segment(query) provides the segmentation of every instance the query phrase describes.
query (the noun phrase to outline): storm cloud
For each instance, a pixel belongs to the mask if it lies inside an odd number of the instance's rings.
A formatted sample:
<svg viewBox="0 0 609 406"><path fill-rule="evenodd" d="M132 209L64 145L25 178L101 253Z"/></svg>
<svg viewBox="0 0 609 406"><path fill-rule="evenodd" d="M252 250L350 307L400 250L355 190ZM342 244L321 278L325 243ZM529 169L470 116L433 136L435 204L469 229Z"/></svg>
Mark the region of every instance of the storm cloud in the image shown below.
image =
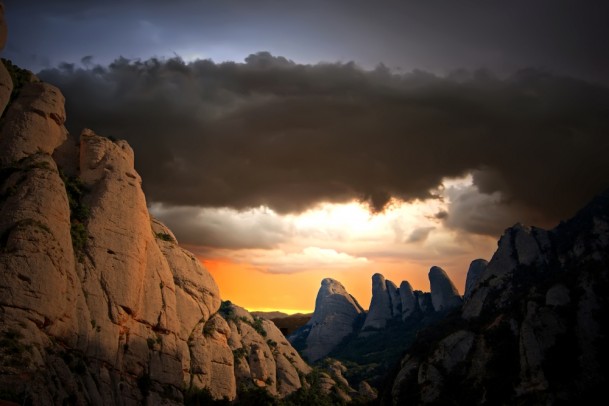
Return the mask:
<svg viewBox="0 0 609 406"><path fill-rule="evenodd" d="M381 65L376 70L364 70L352 63L304 65L263 52L249 56L244 63L199 60L187 63L179 58L139 60L118 59L108 66L77 66L68 64L40 72L39 77L60 87L67 98L68 128L74 136L87 126L100 134L128 140L136 152L137 169L141 173L149 201L170 206L226 207L241 210L265 205L282 214L300 212L320 202L344 202L355 199L369 202L373 210L382 210L392 197L408 200L430 198L442 179L474 173L474 185L481 194L496 196L491 211L502 205L511 209L508 221L533 219L538 223L551 223L567 216L609 184L609 88L531 68L502 79L487 71L455 71L443 77L420 71L398 75ZM468 204L484 209L489 202L461 197L458 210L449 211L446 224L478 233L493 233L497 230L474 226L453 217L468 211Z"/></svg>

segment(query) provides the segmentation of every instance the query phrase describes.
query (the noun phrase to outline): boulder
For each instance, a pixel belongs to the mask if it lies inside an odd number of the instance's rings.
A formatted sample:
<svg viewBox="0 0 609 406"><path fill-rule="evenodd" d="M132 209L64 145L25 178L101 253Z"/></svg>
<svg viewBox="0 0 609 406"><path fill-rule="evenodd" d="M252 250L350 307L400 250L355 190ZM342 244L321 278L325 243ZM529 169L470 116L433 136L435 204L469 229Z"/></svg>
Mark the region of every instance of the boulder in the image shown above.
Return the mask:
<svg viewBox="0 0 609 406"><path fill-rule="evenodd" d="M429 274L432 304L435 311L442 311L458 307L462 304L462 299L454 285L444 270L439 267L435 266L430 269Z"/></svg>

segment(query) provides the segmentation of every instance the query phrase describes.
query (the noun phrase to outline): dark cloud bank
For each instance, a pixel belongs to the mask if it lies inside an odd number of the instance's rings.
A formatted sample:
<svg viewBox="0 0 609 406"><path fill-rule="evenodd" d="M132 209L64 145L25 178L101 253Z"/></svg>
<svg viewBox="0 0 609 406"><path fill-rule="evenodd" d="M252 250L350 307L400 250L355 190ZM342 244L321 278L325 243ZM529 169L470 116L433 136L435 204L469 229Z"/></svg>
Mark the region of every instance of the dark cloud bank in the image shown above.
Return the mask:
<svg viewBox="0 0 609 406"><path fill-rule="evenodd" d="M245 63L215 63L206 59L185 64L181 59L134 61L119 59L107 67L66 65L39 73L40 78L59 86L67 97L68 127L74 135L86 126L103 135L127 139L137 152L137 167L144 179L144 186L149 200L170 205L243 208L267 205L281 213L301 211L320 201L341 202L356 198L369 201L375 210L381 210L391 196L404 199L427 198L443 177L457 177L473 171L475 184L484 195L500 191L504 216L492 222L497 208L468 195L457 196L460 202L443 219L447 224L475 232L493 234L517 220L547 225L569 215L595 194L609 186L609 88L537 70L524 70L507 78L498 78L488 71L457 71L442 78L420 71L396 76L383 67L367 72L350 63L302 65L263 52L247 58ZM479 218L489 219L492 225L480 227Z"/></svg>

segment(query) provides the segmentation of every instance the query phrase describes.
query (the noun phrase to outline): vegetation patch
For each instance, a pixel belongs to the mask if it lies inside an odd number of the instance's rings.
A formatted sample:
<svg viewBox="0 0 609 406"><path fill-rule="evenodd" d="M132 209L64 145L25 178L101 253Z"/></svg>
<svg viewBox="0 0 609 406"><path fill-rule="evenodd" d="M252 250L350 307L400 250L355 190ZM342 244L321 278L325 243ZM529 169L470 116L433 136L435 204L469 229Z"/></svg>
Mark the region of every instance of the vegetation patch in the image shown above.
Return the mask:
<svg viewBox="0 0 609 406"><path fill-rule="evenodd" d="M170 234L166 233L158 232L159 233L155 233L156 238L161 240L163 241L175 243L176 241L174 240Z"/></svg>
<svg viewBox="0 0 609 406"><path fill-rule="evenodd" d="M137 385L143 397L146 398L149 396L151 387L152 387L152 380L149 373L147 372L138 377L137 380Z"/></svg>
<svg viewBox="0 0 609 406"><path fill-rule="evenodd" d="M253 322L247 321L262 337L266 337L267 333L263 325L263 319L259 317L254 315L253 318Z"/></svg>
<svg viewBox="0 0 609 406"><path fill-rule="evenodd" d="M1 60L4 64L12 80L13 84L13 88L5 113L8 109L8 106L17 98L24 85L31 82L34 76L31 72L25 69L21 68L14 64L9 60L2 58Z"/></svg>
<svg viewBox="0 0 609 406"><path fill-rule="evenodd" d="M21 342L24 337L20 331L13 329L9 329L0 333L0 365L11 367L28 367L30 364L30 360L28 355L32 350L32 346L29 344L24 344Z"/></svg>
<svg viewBox="0 0 609 406"><path fill-rule="evenodd" d="M215 324L208 322L204 324L203 331L202 331L205 337L209 337L213 335L213 334L216 330Z"/></svg>
<svg viewBox="0 0 609 406"><path fill-rule="evenodd" d="M237 361L241 359L246 357L248 354L247 350L245 347L242 347L232 350L235 361Z"/></svg>
<svg viewBox="0 0 609 406"><path fill-rule="evenodd" d="M60 175L64 183L66 190L70 207L71 235L72 243L75 254L81 262L84 258L84 254L88 238L88 232L86 223L90 215L90 209L87 205L83 203L83 197L89 192L78 177L68 177L60 171Z"/></svg>
<svg viewBox="0 0 609 406"><path fill-rule="evenodd" d="M210 389L206 387L204 388L196 388L192 387L184 392L184 404L190 406L216 405L219 406L227 406L232 404L227 398L219 399L215 399L211 393Z"/></svg>

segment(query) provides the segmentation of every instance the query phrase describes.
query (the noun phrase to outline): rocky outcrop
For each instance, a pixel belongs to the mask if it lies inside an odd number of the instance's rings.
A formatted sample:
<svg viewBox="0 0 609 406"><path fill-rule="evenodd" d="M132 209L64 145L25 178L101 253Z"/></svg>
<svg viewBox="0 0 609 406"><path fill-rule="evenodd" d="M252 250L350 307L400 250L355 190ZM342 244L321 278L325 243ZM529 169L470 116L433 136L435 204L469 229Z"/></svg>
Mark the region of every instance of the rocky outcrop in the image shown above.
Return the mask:
<svg viewBox="0 0 609 406"><path fill-rule="evenodd" d="M404 321L416 314L421 315L443 311L460 306L462 302L461 297L445 272L440 267L432 267L429 274L431 294L413 290L408 281L402 281L399 290L392 281L386 280L380 273L372 276L372 297L369 310L364 323L362 330L379 330L385 328L389 320L400 319Z"/></svg>
<svg viewBox="0 0 609 406"><path fill-rule="evenodd" d="M330 395L338 399L342 403L346 403L354 401L357 403L362 403L372 401L377 397L376 391L364 380L360 382L357 390L352 387L344 375L348 370L340 361L330 358L326 358L321 366L322 371L319 373L320 387L321 394Z"/></svg>
<svg viewBox="0 0 609 406"><path fill-rule="evenodd" d="M304 361L279 330L271 321L254 316L245 310L229 302L224 302L221 309L220 314L227 320L230 334L228 343L234 355L235 361L235 377L238 385L242 387L254 386L264 388L273 395L283 397L288 395L302 387L301 377L309 374L312 370Z"/></svg>
<svg viewBox="0 0 609 406"><path fill-rule="evenodd" d="M413 291L412 287L408 281L404 281L400 284L399 293L401 303L402 313L402 320L405 320L412 316L418 308L418 304Z"/></svg>
<svg viewBox="0 0 609 406"><path fill-rule="evenodd" d="M473 318L479 316L491 292L498 291L502 292L494 303L500 306L511 303L510 293L512 289L502 289L507 287L506 283L511 284L509 280L515 270L525 267L534 267L543 269L548 266L548 256L551 251L551 242L547 231L539 228L522 226L522 224L516 224L515 226L507 230L499 241L497 250L476 284L471 290L467 301L464 306L463 315L467 318Z"/></svg>
<svg viewBox="0 0 609 406"><path fill-rule="evenodd" d="M469 267L466 278L466 283L464 293L464 298L465 300L469 298L474 287L478 282L478 281L488 265L488 261L481 259L477 259L472 261Z"/></svg>
<svg viewBox="0 0 609 406"><path fill-rule="evenodd" d="M401 298L397 287L391 280L386 280L387 292L388 293L391 305L391 314L393 318L398 317L402 314L402 307Z"/></svg>
<svg viewBox="0 0 609 406"><path fill-rule="evenodd" d="M380 329L384 328L388 320L393 319L393 311L392 298L399 297L396 293L396 287L392 282L388 283L382 274L377 273L372 276L372 296L369 310L362 328L363 330L370 329Z"/></svg>
<svg viewBox="0 0 609 406"><path fill-rule="evenodd" d="M462 304L462 299L454 285L444 270L439 267L435 266L430 269L429 274L432 304L435 311L443 311L458 307Z"/></svg>
<svg viewBox="0 0 609 406"><path fill-rule="evenodd" d="M401 362L400 369L392 378L392 389L382 394L382 404L585 404L605 394L609 373L604 344L607 340L608 322L604 316L609 309L606 288L609 284L609 190L596 198L572 219L549 231L517 225L507 230L501 238L496 252L471 289L460 314L453 314L450 320L422 331Z"/></svg>
<svg viewBox="0 0 609 406"><path fill-rule="evenodd" d="M23 87L4 115L0 137L0 394L21 403L44 404L182 404L184 394L207 388L213 397L235 399L238 383L263 381L265 389L276 396L284 396L300 388L301 379L310 369L270 321L263 322L264 337L251 326L252 316L242 309L244 321L226 320L219 311L221 302L218 287L209 273L192 254L180 247L169 229L149 215L139 176L134 169L134 152L125 141L112 141L85 129L78 140L69 137L63 125L65 115L61 93L51 85L31 82Z"/></svg>
<svg viewBox="0 0 609 406"><path fill-rule="evenodd" d="M355 332L357 327L356 322L364 312L358 303L339 282L330 278L325 278L322 282L316 298L314 313L309 322L302 328L296 331L289 339L301 352L311 362L318 360L329 353L346 337Z"/></svg>
<svg viewBox="0 0 609 406"><path fill-rule="evenodd" d="M16 99L11 103L10 108L6 111L0 132L0 165L5 166L39 152L50 155L60 145L67 140L67 131L64 126L65 118L64 98L60 91L52 85L39 82L31 82L24 85Z"/></svg>
<svg viewBox="0 0 609 406"><path fill-rule="evenodd" d="M432 304L431 293L429 292L425 292L418 290L413 292L419 309L424 313L431 313L435 311Z"/></svg>

